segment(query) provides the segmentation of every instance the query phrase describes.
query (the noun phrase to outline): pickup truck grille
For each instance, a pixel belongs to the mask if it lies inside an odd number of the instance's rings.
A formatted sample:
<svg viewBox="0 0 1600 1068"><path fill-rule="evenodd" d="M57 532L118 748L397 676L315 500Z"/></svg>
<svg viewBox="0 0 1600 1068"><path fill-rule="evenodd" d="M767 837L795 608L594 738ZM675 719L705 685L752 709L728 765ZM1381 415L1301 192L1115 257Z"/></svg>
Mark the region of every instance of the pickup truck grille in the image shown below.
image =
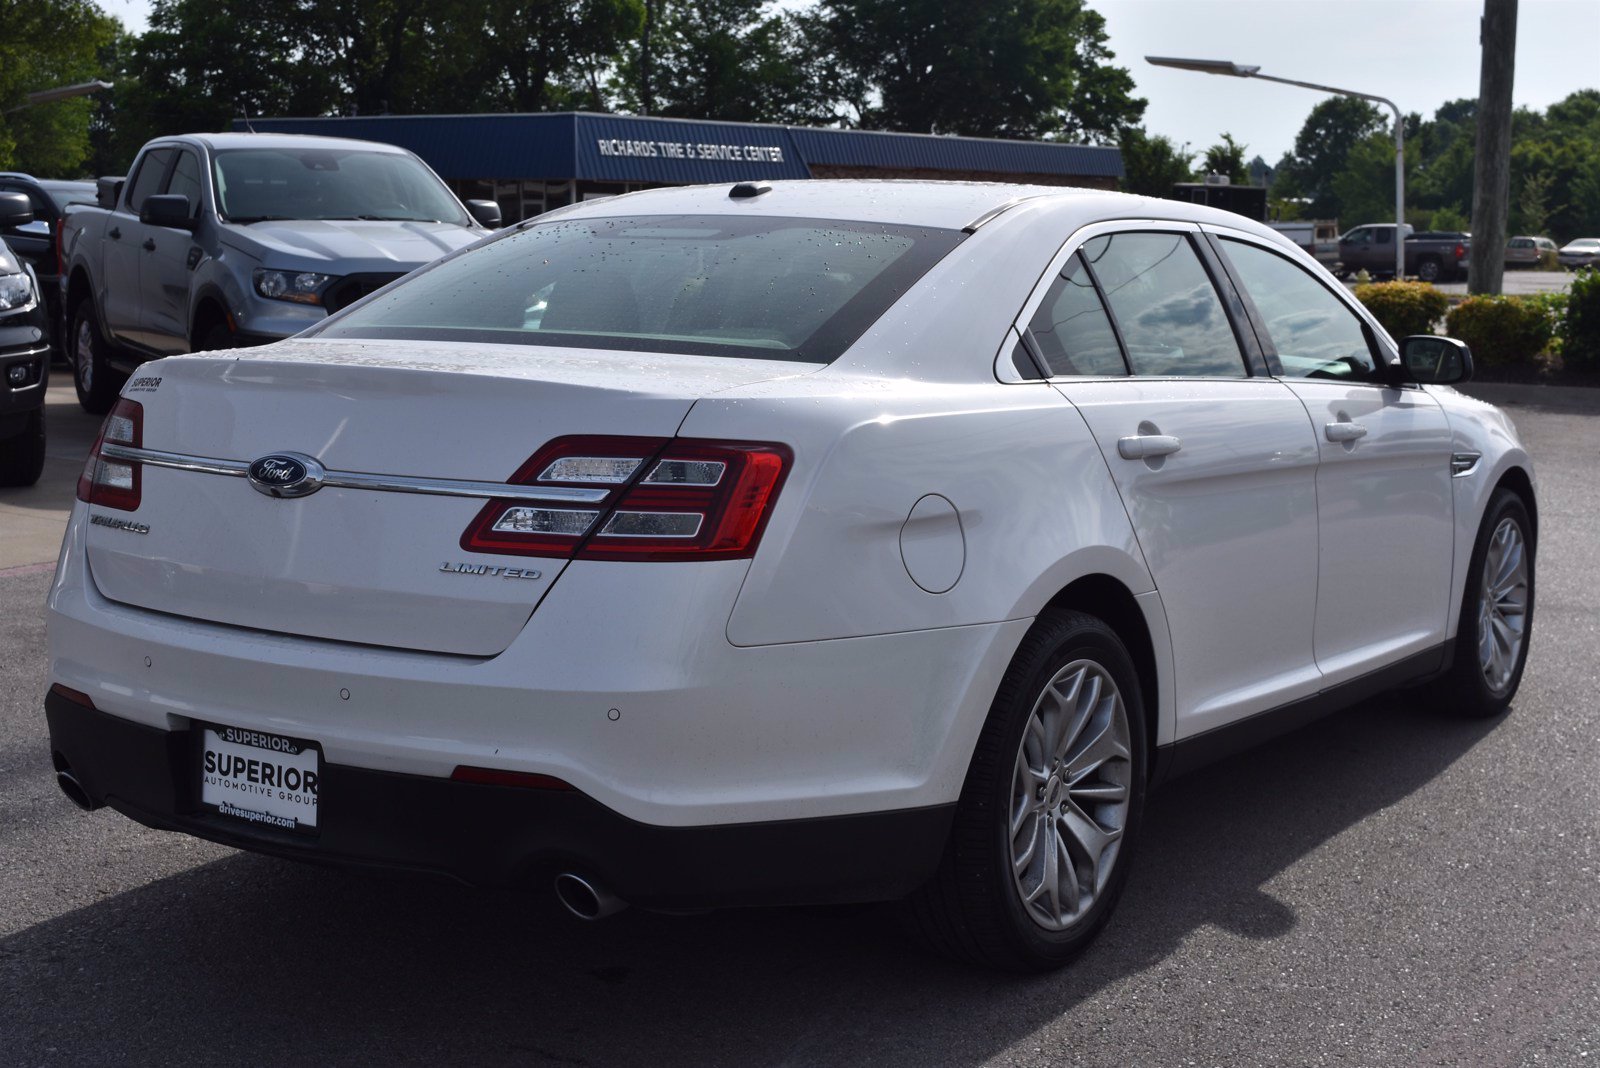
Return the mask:
<svg viewBox="0 0 1600 1068"><path fill-rule="evenodd" d="M403 276L403 273L366 273L346 275L331 286L324 296L325 305L330 313L339 311L363 297Z"/></svg>

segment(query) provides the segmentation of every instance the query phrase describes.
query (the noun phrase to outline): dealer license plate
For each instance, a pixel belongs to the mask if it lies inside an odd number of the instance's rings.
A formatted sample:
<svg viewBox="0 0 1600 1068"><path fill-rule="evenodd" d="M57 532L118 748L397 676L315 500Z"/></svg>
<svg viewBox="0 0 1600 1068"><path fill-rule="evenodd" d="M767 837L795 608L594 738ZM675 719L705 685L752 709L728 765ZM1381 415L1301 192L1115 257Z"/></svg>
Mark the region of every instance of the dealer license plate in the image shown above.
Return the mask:
<svg viewBox="0 0 1600 1068"><path fill-rule="evenodd" d="M200 760L201 802L220 814L264 827L295 831L314 831L317 826L320 753L312 743L238 727L204 727Z"/></svg>

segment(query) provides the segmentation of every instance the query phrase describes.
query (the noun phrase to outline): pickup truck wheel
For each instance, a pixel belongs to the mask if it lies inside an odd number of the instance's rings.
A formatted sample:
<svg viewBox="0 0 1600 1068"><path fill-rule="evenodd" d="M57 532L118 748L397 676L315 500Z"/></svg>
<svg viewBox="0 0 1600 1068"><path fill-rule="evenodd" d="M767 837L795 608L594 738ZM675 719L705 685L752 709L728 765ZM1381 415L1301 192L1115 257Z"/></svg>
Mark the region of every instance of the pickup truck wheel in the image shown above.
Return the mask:
<svg viewBox="0 0 1600 1068"><path fill-rule="evenodd" d="M1417 275L1421 281L1432 283L1438 281L1441 276L1441 262L1436 258L1430 257L1421 261L1418 266Z"/></svg>
<svg viewBox="0 0 1600 1068"><path fill-rule="evenodd" d="M237 347L235 336L225 323L218 322L211 325L193 339L190 350L195 352L227 349Z"/></svg>
<svg viewBox="0 0 1600 1068"><path fill-rule="evenodd" d="M44 414L43 409L32 412L22 434L0 443L0 487L21 487L33 485L40 476L44 463L46 438Z"/></svg>
<svg viewBox="0 0 1600 1068"><path fill-rule="evenodd" d="M106 362L105 356L107 345L91 300L85 296L74 307L70 324L68 342L77 396L82 409L89 414L106 414L115 403L121 386L121 378Z"/></svg>

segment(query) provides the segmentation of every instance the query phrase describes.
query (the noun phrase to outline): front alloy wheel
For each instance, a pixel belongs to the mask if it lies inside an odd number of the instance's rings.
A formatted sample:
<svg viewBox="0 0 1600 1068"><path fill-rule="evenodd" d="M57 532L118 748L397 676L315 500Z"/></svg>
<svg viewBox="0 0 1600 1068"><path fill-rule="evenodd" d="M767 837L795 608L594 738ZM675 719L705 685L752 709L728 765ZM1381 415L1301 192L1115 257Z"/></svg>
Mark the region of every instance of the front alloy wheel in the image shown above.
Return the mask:
<svg viewBox="0 0 1600 1068"><path fill-rule="evenodd" d="M1506 692L1520 663L1528 612L1530 585L1529 557L1521 529L1514 518L1508 516L1500 520L1489 540L1480 582L1478 634L1478 653L1479 667L1490 690L1497 693Z"/></svg>
<svg viewBox="0 0 1600 1068"><path fill-rule="evenodd" d="M1455 715L1476 718L1496 715L1505 709L1516 694L1527 661L1535 599L1535 550L1533 521L1523 500L1507 488L1494 491L1477 536L1469 564L1451 667L1431 686L1433 698L1441 708Z"/></svg>

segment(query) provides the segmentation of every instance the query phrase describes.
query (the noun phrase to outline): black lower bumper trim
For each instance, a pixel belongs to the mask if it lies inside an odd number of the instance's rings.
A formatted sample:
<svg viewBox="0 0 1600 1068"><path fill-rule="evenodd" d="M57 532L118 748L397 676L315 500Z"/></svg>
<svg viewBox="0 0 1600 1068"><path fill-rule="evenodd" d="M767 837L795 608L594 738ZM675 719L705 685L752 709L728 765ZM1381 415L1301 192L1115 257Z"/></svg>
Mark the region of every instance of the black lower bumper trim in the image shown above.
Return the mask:
<svg viewBox="0 0 1600 1068"><path fill-rule="evenodd" d="M161 731L86 707L52 692L44 702L57 767L69 767L92 801L103 803L150 827L183 832L241 849L340 866L403 870L445 875L474 885L546 887L556 871L573 870L632 904L663 909L885 900L904 896L934 874L948 834L954 806L800 820L699 827L661 827L630 820L581 793L483 785L324 763L319 788L320 832L314 837L245 824L201 807L198 797L197 747L190 731Z"/></svg>

